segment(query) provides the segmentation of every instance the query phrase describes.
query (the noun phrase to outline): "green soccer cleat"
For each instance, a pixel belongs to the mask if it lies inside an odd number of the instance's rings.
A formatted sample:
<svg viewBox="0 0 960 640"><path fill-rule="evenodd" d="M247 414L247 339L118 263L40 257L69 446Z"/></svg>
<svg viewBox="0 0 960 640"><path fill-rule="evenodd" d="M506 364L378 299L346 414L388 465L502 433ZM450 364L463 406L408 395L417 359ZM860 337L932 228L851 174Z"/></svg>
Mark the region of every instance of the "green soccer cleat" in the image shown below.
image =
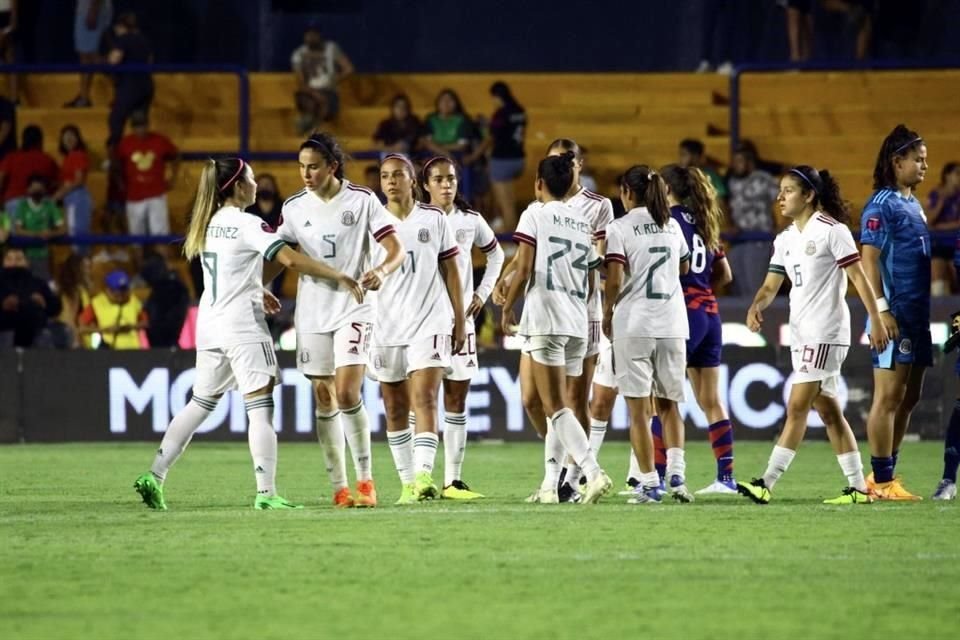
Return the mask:
<svg viewBox="0 0 960 640"><path fill-rule="evenodd" d="M737 483L737 489L740 494L749 498L754 502L758 504L769 504L771 497L771 492L766 487L762 478L758 479L754 479L749 483Z"/></svg>
<svg viewBox="0 0 960 640"><path fill-rule="evenodd" d="M484 495L471 490L467 484L461 480L455 480L450 484L443 488L441 495L442 498L456 500L472 500L486 497Z"/></svg>
<svg viewBox="0 0 960 640"><path fill-rule="evenodd" d="M835 498L823 500L823 504L834 505L863 504L874 503L874 498L868 493L862 492L853 487L845 487L841 495Z"/></svg>
<svg viewBox="0 0 960 640"><path fill-rule="evenodd" d="M163 487L151 472L147 472L138 477L133 485L135 489L141 496L144 503L150 508L160 510L167 510L163 494Z"/></svg>
<svg viewBox="0 0 960 640"><path fill-rule="evenodd" d="M255 500L254 508L260 510L287 509L302 509L304 505L299 505L292 503L285 499L276 495L272 496L258 495Z"/></svg>
<svg viewBox="0 0 960 640"><path fill-rule="evenodd" d="M417 500L421 501L433 499L440 497L440 493L438 488L434 482L430 473L422 471L417 473L414 485L414 490Z"/></svg>
<svg viewBox="0 0 960 640"><path fill-rule="evenodd" d="M396 502L395 505L405 505L416 504L418 501L415 489L415 485L411 483L403 485L400 497Z"/></svg>

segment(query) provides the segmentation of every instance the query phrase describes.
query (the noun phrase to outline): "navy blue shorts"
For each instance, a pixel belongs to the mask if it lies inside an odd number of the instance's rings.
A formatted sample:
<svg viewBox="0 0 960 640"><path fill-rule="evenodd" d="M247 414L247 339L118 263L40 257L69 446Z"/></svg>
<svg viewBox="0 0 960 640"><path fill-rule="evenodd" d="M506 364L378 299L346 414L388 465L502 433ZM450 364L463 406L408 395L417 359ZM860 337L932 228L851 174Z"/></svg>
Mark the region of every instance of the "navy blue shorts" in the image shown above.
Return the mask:
<svg viewBox="0 0 960 640"><path fill-rule="evenodd" d="M721 363L722 343L722 323L719 315L696 310L688 309L688 316L690 336L687 342L687 367L700 368L719 367Z"/></svg>
<svg viewBox="0 0 960 640"><path fill-rule="evenodd" d="M897 363L929 367L933 366L932 343L931 335L928 328L914 328L902 326L899 328L900 336L899 340L890 342L884 351L879 353L875 350L871 349L873 368L894 369ZM869 332L869 321L867 325Z"/></svg>

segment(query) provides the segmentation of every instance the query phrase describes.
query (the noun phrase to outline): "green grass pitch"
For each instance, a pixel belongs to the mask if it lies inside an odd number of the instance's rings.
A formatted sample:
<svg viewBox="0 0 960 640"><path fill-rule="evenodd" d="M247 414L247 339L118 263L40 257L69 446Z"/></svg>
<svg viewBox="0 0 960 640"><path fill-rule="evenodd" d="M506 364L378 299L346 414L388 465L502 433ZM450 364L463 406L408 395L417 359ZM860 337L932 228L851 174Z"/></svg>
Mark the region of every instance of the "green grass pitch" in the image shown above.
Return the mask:
<svg viewBox="0 0 960 640"><path fill-rule="evenodd" d="M386 446L375 446L375 468L382 506L374 510L333 510L318 446L280 444L280 494L308 506L297 512L254 512L251 467L245 445L195 443L167 480L168 513L148 511L130 486L137 474L148 468L155 444L0 446L0 638L96 638L180 640L190 638L410 638L438 640L466 638L768 638L956 638L960 550L957 506L928 500L939 477L942 444L917 442L904 447L900 469L909 488L926 496L924 502L827 507L819 501L838 494L844 483L835 459L825 443L806 443L767 507L755 506L739 496L705 499L690 505L628 506L615 496L598 505L527 506L521 500L539 484L543 450L535 444L468 446L465 479L490 498L472 503L437 502L402 508L392 506L400 488ZM737 470L743 480L762 472L770 443L737 443ZM689 482L696 489L710 481L714 464L707 443L688 446ZM626 444L607 443L600 459L620 488L626 468Z"/></svg>

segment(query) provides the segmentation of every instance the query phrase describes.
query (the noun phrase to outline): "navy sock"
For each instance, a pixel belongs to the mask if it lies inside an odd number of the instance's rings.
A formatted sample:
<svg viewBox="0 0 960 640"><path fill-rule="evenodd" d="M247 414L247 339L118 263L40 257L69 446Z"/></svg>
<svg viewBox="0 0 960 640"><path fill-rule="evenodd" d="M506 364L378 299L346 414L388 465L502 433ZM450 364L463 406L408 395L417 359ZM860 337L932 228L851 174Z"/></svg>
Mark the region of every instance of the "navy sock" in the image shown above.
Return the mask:
<svg viewBox="0 0 960 640"><path fill-rule="evenodd" d="M960 398L955 403L949 422L945 437L944 463L943 479L951 480L956 483L957 477L958 466L960 466Z"/></svg>
<svg viewBox="0 0 960 640"><path fill-rule="evenodd" d="M879 484L892 481L894 477L894 457L883 457L871 456L871 465L874 475L874 481Z"/></svg>
<svg viewBox="0 0 960 640"><path fill-rule="evenodd" d="M896 467L898 462L899 454L899 449L894 449L891 456L894 472L895 475Z"/></svg>
<svg viewBox="0 0 960 640"><path fill-rule="evenodd" d="M662 424L658 416L653 416L651 423L651 430L654 446L655 468L662 482L666 473L666 449L663 440L663 429Z"/></svg>

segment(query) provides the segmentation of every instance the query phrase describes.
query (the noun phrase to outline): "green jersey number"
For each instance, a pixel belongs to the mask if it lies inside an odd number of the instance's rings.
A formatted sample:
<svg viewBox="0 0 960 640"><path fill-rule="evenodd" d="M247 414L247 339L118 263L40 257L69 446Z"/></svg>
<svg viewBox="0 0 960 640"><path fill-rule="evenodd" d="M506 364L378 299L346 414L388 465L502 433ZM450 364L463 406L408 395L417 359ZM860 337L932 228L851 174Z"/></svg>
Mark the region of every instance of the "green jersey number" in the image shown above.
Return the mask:
<svg viewBox="0 0 960 640"><path fill-rule="evenodd" d="M211 306L216 302L217 296L218 257L216 252L210 252L204 251L201 255L201 262L204 269L209 273L211 282Z"/></svg>
<svg viewBox="0 0 960 640"><path fill-rule="evenodd" d="M564 292L575 298L587 299L589 270L588 261L591 247L580 243L574 243L568 239L551 236L547 239L553 247L558 247L557 251L548 256L546 286L548 290ZM568 290L560 285L554 283L553 267L555 262L573 252L575 249L578 253L571 265L573 269L582 272L581 289Z"/></svg>
<svg viewBox="0 0 960 640"><path fill-rule="evenodd" d="M655 246L649 248L649 253L653 255L662 254L650 267L646 284L646 297L649 299L667 299L671 296L667 294L654 291L653 284L655 271L666 263L671 258L671 248L664 246Z"/></svg>

